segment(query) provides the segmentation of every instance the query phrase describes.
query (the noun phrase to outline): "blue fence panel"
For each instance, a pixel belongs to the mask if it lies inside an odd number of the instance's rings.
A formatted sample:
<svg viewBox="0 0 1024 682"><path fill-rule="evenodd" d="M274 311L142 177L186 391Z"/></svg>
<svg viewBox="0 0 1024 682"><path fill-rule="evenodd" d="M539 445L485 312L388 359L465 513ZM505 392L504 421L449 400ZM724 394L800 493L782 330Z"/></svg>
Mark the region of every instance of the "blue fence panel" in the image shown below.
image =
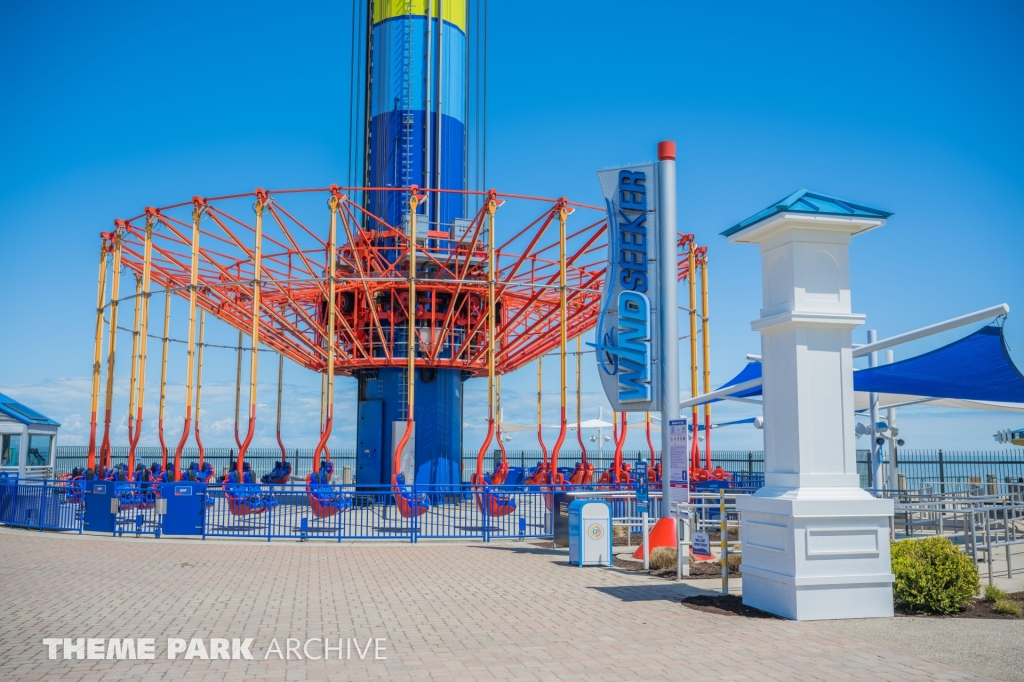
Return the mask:
<svg viewBox="0 0 1024 682"><path fill-rule="evenodd" d="M0 479L0 521L8 526L47 530L81 532L84 512L81 481L8 478Z"/></svg>
<svg viewBox="0 0 1024 682"><path fill-rule="evenodd" d="M117 482L115 486L115 494L118 504L113 535L121 536L127 533L135 536L152 535L159 538L161 533L161 518L157 511L157 501L159 497L158 486L148 482Z"/></svg>
<svg viewBox="0 0 1024 682"><path fill-rule="evenodd" d="M552 533L552 518L551 513L554 497L553 492L540 486L528 485L487 487L479 494L474 496L474 502L481 515L486 534L485 540L517 538L550 537Z"/></svg>

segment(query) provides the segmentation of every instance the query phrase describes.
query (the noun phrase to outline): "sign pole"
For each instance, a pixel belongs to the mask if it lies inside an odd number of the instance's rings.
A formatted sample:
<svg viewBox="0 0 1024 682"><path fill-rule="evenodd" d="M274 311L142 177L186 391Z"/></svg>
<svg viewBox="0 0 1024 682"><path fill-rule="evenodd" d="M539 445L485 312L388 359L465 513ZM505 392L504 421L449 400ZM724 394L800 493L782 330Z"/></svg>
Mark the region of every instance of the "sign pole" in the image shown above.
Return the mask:
<svg viewBox="0 0 1024 682"><path fill-rule="evenodd" d="M635 492L637 509L641 512L643 545L643 564L644 570L650 569L649 530L649 501L648 478L648 465L646 461L642 459L637 462Z"/></svg>
<svg viewBox="0 0 1024 682"><path fill-rule="evenodd" d="M649 570L650 566L649 558L650 559L649 539L648 535L649 531L648 522L649 517L646 505L642 514L643 542L643 564L644 570Z"/></svg>
<svg viewBox="0 0 1024 682"><path fill-rule="evenodd" d="M670 506L670 422L679 418L678 323L676 245L677 218L675 148L674 141L660 141L658 145L658 207L660 238L660 252L656 255L661 264L659 272L661 279L661 304L659 312L661 328L661 340L660 357L662 362L661 431L661 467L662 501L660 513L661 518L672 518Z"/></svg>

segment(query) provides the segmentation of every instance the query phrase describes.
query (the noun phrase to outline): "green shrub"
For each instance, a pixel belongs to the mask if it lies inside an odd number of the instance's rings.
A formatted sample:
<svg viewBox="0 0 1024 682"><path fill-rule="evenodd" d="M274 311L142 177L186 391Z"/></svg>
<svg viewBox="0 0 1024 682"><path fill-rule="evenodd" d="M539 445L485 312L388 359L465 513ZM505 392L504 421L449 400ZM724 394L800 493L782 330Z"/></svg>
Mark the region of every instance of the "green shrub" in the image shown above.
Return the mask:
<svg viewBox="0 0 1024 682"><path fill-rule="evenodd" d="M978 572L970 557L964 553L947 538L934 537L920 540L908 539L893 543L891 550L892 568L895 579L893 586L894 601L911 612L924 613L951 613L959 610L971 602L981 587Z"/></svg>
<svg viewBox="0 0 1024 682"><path fill-rule="evenodd" d="M996 601L992 607L995 612L1006 615L1020 616L1022 612L1022 607L1018 603L1006 598L1003 598Z"/></svg>
<svg viewBox="0 0 1024 682"><path fill-rule="evenodd" d="M987 585L984 590L984 601L991 603L1006 599L1006 592L993 585Z"/></svg>

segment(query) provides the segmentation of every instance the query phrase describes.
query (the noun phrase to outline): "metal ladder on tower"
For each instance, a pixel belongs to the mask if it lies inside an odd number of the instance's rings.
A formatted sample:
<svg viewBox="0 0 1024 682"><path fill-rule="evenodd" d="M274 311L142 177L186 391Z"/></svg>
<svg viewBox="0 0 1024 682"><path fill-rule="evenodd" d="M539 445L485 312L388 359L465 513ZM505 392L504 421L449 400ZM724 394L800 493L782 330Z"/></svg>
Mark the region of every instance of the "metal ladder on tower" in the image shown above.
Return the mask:
<svg viewBox="0 0 1024 682"><path fill-rule="evenodd" d="M412 171L413 160L414 98L413 72L414 68L413 41L413 0L406 0L405 15L402 22L403 58L402 66L401 133L399 161L400 162L399 177L402 187L410 187L413 183L414 177ZM410 197L408 192L402 192L403 213L407 211Z"/></svg>
<svg viewBox="0 0 1024 682"><path fill-rule="evenodd" d="M407 369L403 369L401 375L399 395L400 415L402 420L408 420L408 373Z"/></svg>

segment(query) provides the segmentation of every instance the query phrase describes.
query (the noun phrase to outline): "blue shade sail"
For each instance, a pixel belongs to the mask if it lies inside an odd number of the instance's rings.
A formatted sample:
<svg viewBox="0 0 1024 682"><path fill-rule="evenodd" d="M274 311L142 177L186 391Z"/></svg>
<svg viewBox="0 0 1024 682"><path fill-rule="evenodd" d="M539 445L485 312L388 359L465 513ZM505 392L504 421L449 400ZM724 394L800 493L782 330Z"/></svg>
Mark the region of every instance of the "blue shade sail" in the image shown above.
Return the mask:
<svg viewBox="0 0 1024 682"><path fill-rule="evenodd" d="M1024 377L1012 361L1005 343L1002 326L989 325L957 341L924 354L902 361L854 372L854 391L958 399L1024 403ZM749 362L739 374L727 383L722 388L761 377L761 362ZM761 395L760 386L735 394L736 398Z"/></svg>
<svg viewBox="0 0 1024 682"><path fill-rule="evenodd" d="M930 352L902 361L873 368L860 370L854 373L854 387L856 391L883 393L898 393L933 397L1008 402L1024 402L1024 377L1010 358L1001 326L989 325L964 338Z"/></svg>
<svg viewBox="0 0 1024 682"><path fill-rule="evenodd" d="M732 379L719 388L723 388L747 382L762 377L762 366L760 362L755 361L751 361ZM760 396L762 392L760 385L746 390L735 393L730 397L749 397ZM716 402L721 399L717 399L711 402Z"/></svg>

